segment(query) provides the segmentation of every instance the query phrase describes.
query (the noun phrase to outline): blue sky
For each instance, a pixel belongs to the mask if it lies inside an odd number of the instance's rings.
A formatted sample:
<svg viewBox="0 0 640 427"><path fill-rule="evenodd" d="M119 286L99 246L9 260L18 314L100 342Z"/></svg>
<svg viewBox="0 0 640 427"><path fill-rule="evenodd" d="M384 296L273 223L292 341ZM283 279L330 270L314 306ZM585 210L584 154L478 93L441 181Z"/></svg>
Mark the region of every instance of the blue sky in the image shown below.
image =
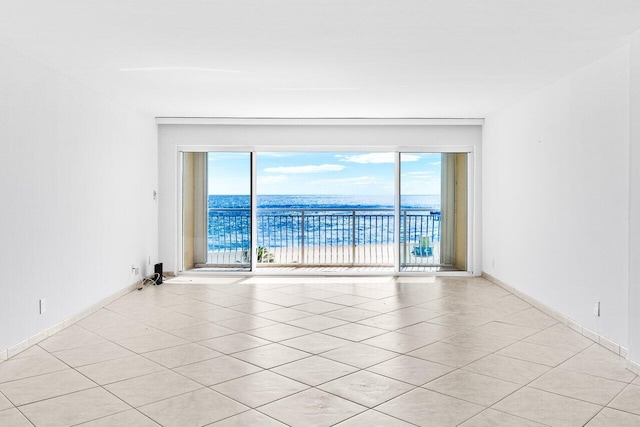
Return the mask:
<svg viewBox="0 0 640 427"><path fill-rule="evenodd" d="M273 153L257 153L257 166L258 194L301 195L393 195L394 153L348 152L299 152ZM209 153L209 194L250 194L250 162L248 153ZM401 194L410 195L440 194L440 154L414 153L403 153L401 159Z"/></svg>

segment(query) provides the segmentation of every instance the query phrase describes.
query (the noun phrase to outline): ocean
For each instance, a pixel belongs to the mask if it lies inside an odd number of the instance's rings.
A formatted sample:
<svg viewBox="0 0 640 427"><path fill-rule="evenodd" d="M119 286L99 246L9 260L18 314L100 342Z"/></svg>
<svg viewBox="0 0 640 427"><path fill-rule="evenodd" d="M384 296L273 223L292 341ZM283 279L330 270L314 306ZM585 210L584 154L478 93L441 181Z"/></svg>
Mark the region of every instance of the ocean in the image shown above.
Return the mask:
<svg viewBox="0 0 640 427"><path fill-rule="evenodd" d="M392 244L394 227L393 196L349 195L260 195L256 198L258 203L257 246L273 248L308 246L363 245ZM208 195L208 251L225 251L246 250L250 248L250 195ZM440 195L435 195L402 196L401 211L401 241L414 242L427 236L432 242L440 239Z"/></svg>
<svg viewBox="0 0 640 427"><path fill-rule="evenodd" d="M380 195L274 195L257 195L258 209L394 209L393 196ZM250 208L250 195L209 195L209 209L230 208ZM440 212L440 195L411 195L402 197L402 208L415 209L427 209Z"/></svg>

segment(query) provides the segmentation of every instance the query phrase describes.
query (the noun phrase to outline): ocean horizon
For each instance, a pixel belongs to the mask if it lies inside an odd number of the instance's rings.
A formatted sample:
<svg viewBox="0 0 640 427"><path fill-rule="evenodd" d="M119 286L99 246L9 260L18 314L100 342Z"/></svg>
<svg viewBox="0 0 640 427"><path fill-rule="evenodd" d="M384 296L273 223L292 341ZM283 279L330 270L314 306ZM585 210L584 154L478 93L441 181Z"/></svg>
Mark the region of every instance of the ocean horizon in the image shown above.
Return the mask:
<svg viewBox="0 0 640 427"><path fill-rule="evenodd" d="M393 195L257 195L257 209L376 209L393 209L394 205ZM208 195L208 208L213 209L227 209L231 208L246 209L250 208L250 195ZM440 211L440 195L403 195L401 199L401 209L420 209Z"/></svg>

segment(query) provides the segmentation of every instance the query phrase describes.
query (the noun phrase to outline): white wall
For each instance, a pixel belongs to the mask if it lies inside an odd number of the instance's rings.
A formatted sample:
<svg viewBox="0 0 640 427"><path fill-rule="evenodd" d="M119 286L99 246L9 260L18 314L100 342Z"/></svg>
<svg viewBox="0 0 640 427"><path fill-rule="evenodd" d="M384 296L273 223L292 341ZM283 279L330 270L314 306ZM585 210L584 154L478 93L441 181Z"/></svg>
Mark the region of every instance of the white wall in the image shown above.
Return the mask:
<svg viewBox="0 0 640 427"><path fill-rule="evenodd" d="M151 194L157 185L157 134L154 119L128 109L11 49L0 45L0 222L1 226L0 249L0 352L60 322L133 283L135 279L130 270L131 264L147 264L148 257L157 260L157 207ZM47 298L47 312L39 315L39 298Z"/></svg>
<svg viewBox="0 0 640 427"><path fill-rule="evenodd" d="M629 47L625 46L557 82L486 118L483 144L483 269L489 274L537 299L590 329L626 347L627 341L629 164ZM602 304L602 317L593 316L593 305L598 299Z"/></svg>
<svg viewBox="0 0 640 427"><path fill-rule="evenodd" d="M277 150L298 151L302 150L351 151L388 150L410 151L417 148L472 150L474 154L475 189L473 189L475 212L473 228L477 231L474 242L472 270L478 275L481 271L480 246L480 218L481 126L477 124L473 125L391 125L382 120L371 120L364 124L347 125L343 124L295 124L301 121L291 120L291 124L226 124L222 125L174 124L160 124L159 129L160 198L159 207L159 256L167 271L176 271L178 256L177 226L178 220L178 154L180 150L186 151L232 149L244 151Z"/></svg>
<svg viewBox="0 0 640 427"><path fill-rule="evenodd" d="M631 99L630 115L631 119L630 142L630 192L629 269L629 358L640 365L640 31L633 36L631 43L631 89L630 93Z"/></svg>

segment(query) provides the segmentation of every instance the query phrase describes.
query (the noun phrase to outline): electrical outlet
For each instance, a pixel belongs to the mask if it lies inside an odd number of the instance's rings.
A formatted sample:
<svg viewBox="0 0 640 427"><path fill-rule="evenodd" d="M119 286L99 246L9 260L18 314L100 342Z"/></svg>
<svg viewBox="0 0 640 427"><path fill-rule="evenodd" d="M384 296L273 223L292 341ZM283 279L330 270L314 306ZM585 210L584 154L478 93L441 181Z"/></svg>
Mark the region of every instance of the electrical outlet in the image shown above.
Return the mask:
<svg viewBox="0 0 640 427"><path fill-rule="evenodd" d="M40 299L39 302L39 313L42 314L46 312L46 299Z"/></svg>
<svg viewBox="0 0 640 427"><path fill-rule="evenodd" d="M595 316L600 317L600 302L598 301L597 300L594 304L594 308L593 312Z"/></svg>

